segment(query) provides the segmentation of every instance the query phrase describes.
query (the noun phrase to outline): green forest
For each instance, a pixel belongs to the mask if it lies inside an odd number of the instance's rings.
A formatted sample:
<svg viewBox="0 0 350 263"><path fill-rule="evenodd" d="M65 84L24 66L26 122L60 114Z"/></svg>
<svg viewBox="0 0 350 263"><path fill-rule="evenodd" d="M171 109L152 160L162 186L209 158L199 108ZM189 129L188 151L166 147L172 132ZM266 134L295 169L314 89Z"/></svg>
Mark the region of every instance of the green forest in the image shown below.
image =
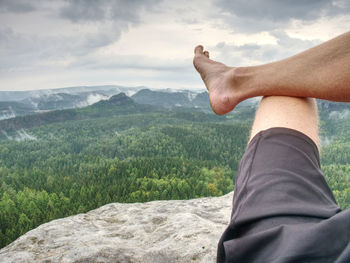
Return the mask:
<svg viewBox="0 0 350 263"><path fill-rule="evenodd" d="M128 101L111 105L106 103L75 110L57 111L42 115L20 117L13 121L4 121L0 122L0 164L0 246L4 247L26 232L50 220L85 212L111 202L144 202L154 200L187 199L208 196L220 196L233 190L235 176L240 159L244 153L255 109L249 106L240 108L225 116L217 116L211 113L194 109L165 110L136 105ZM350 207L350 120L330 117L328 109L321 109L320 114L321 137L326 141L321 153L321 157L325 176L341 208ZM23 140L17 139L20 127L25 128L25 133L30 135L30 139Z"/></svg>

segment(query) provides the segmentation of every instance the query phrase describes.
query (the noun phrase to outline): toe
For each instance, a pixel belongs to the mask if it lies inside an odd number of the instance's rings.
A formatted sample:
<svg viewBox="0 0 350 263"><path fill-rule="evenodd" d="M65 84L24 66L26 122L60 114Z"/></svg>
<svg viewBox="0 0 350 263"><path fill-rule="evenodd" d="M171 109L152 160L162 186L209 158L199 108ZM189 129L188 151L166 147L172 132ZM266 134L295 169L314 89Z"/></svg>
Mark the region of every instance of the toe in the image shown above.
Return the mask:
<svg viewBox="0 0 350 263"><path fill-rule="evenodd" d="M204 55L208 58L209 58L209 52L208 51L204 51Z"/></svg>
<svg viewBox="0 0 350 263"><path fill-rule="evenodd" d="M203 54L203 46L202 45L198 45L198 47L197 45L194 51L195 55L198 55Z"/></svg>

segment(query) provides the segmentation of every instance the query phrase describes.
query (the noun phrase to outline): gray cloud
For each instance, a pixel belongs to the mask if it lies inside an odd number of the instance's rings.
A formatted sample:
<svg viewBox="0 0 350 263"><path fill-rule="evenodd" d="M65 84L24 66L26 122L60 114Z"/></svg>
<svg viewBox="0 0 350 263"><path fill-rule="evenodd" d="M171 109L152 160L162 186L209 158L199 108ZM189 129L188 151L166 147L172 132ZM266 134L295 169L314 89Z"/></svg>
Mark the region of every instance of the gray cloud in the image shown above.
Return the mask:
<svg viewBox="0 0 350 263"><path fill-rule="evenodd" d="M94 22L99 28L98 33L84 35L77 39L77 46L81 47L74 50L75 54L80 55L84 55L90 50L108 45L118 40L123 32L129 30L130 27L140 24L140 14L144 11L151 11L155 5L163 0L82 0L66 0L65 4L59 11L60 18L67 19L74 23ZM109 25L104 24L109 22Z"/></svg>
<svg viewBox="0 0 350 263"><path fill-rule="evenodd" d="M36 1L37 7L34 6L34 1L30 2L6 0L0 0L0 7L4 10L16 10L16 12L27 12L31 11L44 13L49 17L62 18L73 23L73 25L64 21L61 26L69 27L92 22L91 30L79 31L78 29L75 34L53 35L35 34L19 32L4 20L0 26L0 54L2 58L2 62L0 66L0 71L5 72L9 70L35 68L37 64L48 62L54 64L55 61L61 61L69 57L73 57L79 59L93 52L97 49L119 40L122 33L139 24L141 12L153 10L151 7L162 0L78 0L58 1L49 3L46 8L40 5L40 0ZM25 19L25 14L18 14L18 19Z"/></svg>
<svg viewBox="0 0 350 263"><path fill-rule="evenodd" d="M224 37L231 33L242 32L237 37L244 36L236 43L251 43L239 46L224 41L209 49L216 51L215 59L234 66L241 66L274 61L287 57L317 44L317 41L306 41L291 37L284 32L292 19L299 19L303 25L314 22L318 17L350 13L350 0L303 0L288 0L284 1L274 0L225 0L191 1L181 0L181 2L154 0L0 0L0 80L10 83L30 83L36 85L36 78L46 80L50 75L53 82L71 83L79 83L90 80L98 82L121 80L143 84L143 80L158 81L175 85L200 82L200 78L194 71L189 55L192 51L190 46L188 53L184 48L184 54L175 53L171 57L163 50L174 47L172 41L175 36L178 42L191 43L203 34L192 33L218 28L219 35L208 36L209 43L213 44L212 39ZM102 48L118 41L124 33L144 24L146 32L141 29L139 37L132 32L123 41L144 41L159 39L165 48L158 54L154 54L151 46L140 52L134 49L139 45L131 44L130 50L124 43L106 49ZM266 31L277 39L277 44L254 44L253 33ZM181 30L184 30L183 39L178 39L181 35ZM265 37L259 35L257 42ZM160 23L154 27L154 32L150 26ZM145 55L146 50L150 50L150 54ZM157 48L164 48L157 43ZM176 36L171 35L174 29ZM218 42L226 39L217 39ZM167 42L172 43L167 47ZM224 34L219 33L222 29Z"/></svg>
<svg viewBox="0 0 350 263"><path fill-rule="evenodd" d="M67 1L67 5L63 7L60 11L60 16L63 18L68 19L73 22L86 21L92 21L103 20L106 18L107 6L103 4L101 0L73 0Z"/></svg>
<svg viewBox="0 0 350 263"><path fill-rule="evenodd" d="M86 57L82 59L76 61L70 64L69 67L74 68L78 68L91 70L114 69L131 69L140 70L167 71L171 72L189 70L193 68L192 63L192 59L178 59L176 60L162 59L151 57L136 55L114 55L102 60L97 60L93 57Z"/></svg>
<svg viewBox="0 0 350 263"><path fill-rule="evenodd" d="M224 0L214 0L216 4L222 12L220 15L224 18L226 22L232 25L235 31L255 32L272 30L284 27L288 23L293 19L299 19L305 21L311 21L323 16L333 16L343 14L348 14L350 10L350 5L344 0L286 0L282 1L278 0L253 0L249 1L243 0L234 0L230 1Z"/></svg>
<svg viewBox="0 0 350 263"><path fill-rule="evenodd" d="M259 21L258 19L267 19L273 21L283 21L288 20L292 18L307 19L313 19L319 16L322 10L332 8L332 1L328 0L287 0L283 1L277 0L253 0L249 1L243 0L236 0L230 1L218 0L218 4L220 5L222 9L236 15L236 16L253 18Z"/></svg>
<svg viewBox="0 0 350 263"><path fill-rule="evenodd" d="M0 0L0 12L5 12L20 13L24 13L34 11L36 8L33 2L31 2L27 0L16 0L18 1L10 0Z"/></svg>
<svg viewBox="0 0 350 263"><path fill-rule="evenodd" d="M288 50L289 49L293 50L297 49L300 51L310 48L318 44L320 44L320 41L316 40L303 40L296 38L291 37L287 35L284 31L279 30L275 30L270 32L271 35L277 38L277 42L279 46L283 47Z"/></svg>
<svg viewBox="0 0 350 263"><path fill-rule="evenodd" d="M319 41L315 41L303 40L295 38L288 36L284 31L271 31L270 34L277 38L277 44L266 44L262 45L252 44L247 44L239 46L227 44L225 42L221 42L216 45L216 49L220 54L219 60L225 60L228 56L231 60L226 62L234 66L243 66L251 65L251 61L257 61L261 63L265 63L279 60L288 57L312 47L320 43Z"/></svg>
<svg viewBox="0 0 350 263"><path fill-rule="evenodd" d="M20 34L9 28L0 28L0 55L2 58L2 62L0 65L0 71L5 72L9 70L19 69L23 70L28 69L33 69L42 62L46 63L48 61L52 62L59 61L68 57L75 57L76 59L80 59L85 56L86 56L96 49L102 47L119 39L122 30L114 26L114 31L109 33L105 32L100 32L95 34L91 33L87 33L78 35L66 36L51 36L41 37L25 34Z"/></svg>
<svg viewBox="0 0 350 263"><path fill-rule="evenodd" d="M69 20L73 22L92 21L110 20L119 21L126 21L129 23L139 23L139 13L145 9L149 10L156 4L157 4L162 0L93 0L67 0L67 5L63 7L60 11L61 17Z"/></svg>

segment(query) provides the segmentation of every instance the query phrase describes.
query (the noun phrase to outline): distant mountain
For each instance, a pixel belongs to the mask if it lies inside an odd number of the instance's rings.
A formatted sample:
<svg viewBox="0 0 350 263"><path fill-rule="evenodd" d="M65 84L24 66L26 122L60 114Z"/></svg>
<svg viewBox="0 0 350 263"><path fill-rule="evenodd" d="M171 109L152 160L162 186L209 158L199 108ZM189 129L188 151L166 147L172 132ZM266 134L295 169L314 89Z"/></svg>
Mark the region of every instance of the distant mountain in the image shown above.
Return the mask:
<svg viewBox="0 0 350 263"><path fill-rule="evenodd" d="M111 97L107 100L100 101L90 106L74 109L56 110L33 115L21 116L14 118L0 121L0 131L5 132L13 131L22 129L26 129L47 124L75 120L91 119L92 118L109 117L115 115L120 115L150 112L156 112L163 111L162 108L149 105L144 105L136 103L124 93L120 93Z"/></svg>
<svg viewBox="0 0 350 263"><path fill-rule="evenodd" d="M104 94L108 96L114 95L123 92L130 96L137 92L137 91L146 87L141 86L137 87L130 87L114 85L105 85L103 86L84 86L70 87L55 89L36 90L24 91L0 91L0 101L21 101L30 98L39 98L42 96L63 93L75 95L80 95L84 93L92 93L94 92Z"/></svg>
<svg viewBox="0 0 350 263"><path fill-rule="evenodd" d="M171 109L176 108L197 108L210 110L209 104L208 93L206 92L199 93L198 91L182 90L151 90L144 87L130 87L106 85L107 86L93 86L71 87L58 89L25 91L0 91L0 120L12 118L17 116L21 116L57 110L81 108L88 106L100 101L106 101L112 96L122 92L129 96L131 96L133 100L139 104L150 105Z"/></svg>
<svg viewBox="0 0 350 263"><path fill-rule="evenodd" d="M77 95L73 95L64 93L58 93L56 94L45 94L39 97L33 97L22 100L21 102L28 105L32 105L35 108L39 110L54 110L59 109L74 108L78 104L81 102L81 97Z"/></svg>
<svg viewBox="0 0 350 263"><path fill-rule="evenodd" d="M21 116L55 110L79 108L91 105L101 100L106 100L112 96L123 92L130 96L137 92L139 90L145 87L129 87L110 85L104 86L92 86L72 87L56 89L24 91L0 91L0 120L12 118L16 116Z"/></svg>
<svg viewBox="0 0 350 263"><path fill-rule="evenodd" d="M175 106L182 107L180 106L186 107L190 106L190 101L187 94L186 94L182 92L172 92L158 91L146 89L142 89L132 96L133 99L138 103L142 104L159 105L168 108L177 107Z"/></svg>
<svg viewBox="0 0 350 263"><path fill-rule="evenodd" d="M132 96L132 99L139 104L150 105L171 109L174 108L201 108L209 110L209 101L207 92L199 93L195 91L183 90L178 91L170 90L152 90L141 87L104 86L93 86L91 87L76 87L48 90L24 91L0 91L0 119L7 119L19 116L28 115L36 113L41 113L49 111L80 108L88 106L100 101L106 101L112 96L123 92L128 96Z"/></svg>
<svg viewBox="0 0 350 263"><path fill-rule="evenodd" d="M96 108L102 106L107 107L111 102L111 98L115 99L114 95L124 93L125 100L131 96L132 100L139 105L130 111L132 112L142 104L157 107L161 107L174 110L178 110L195 108L200 111L211 112L208 93L207 91L202 92L189 90L153 90L142 87L130 87L106 85L107 86L93 86L71 87L58 89L26 91L0 91L0 120L9 119L14 117L48 112L57 110L83 108L96 103L101 102L93 107L95 114L98 114ZM318 100L320 114L325 114L335 118L339 118L350 117L350 104L344 103L340 103ZM236 109L243 109L249 111L253 111L258 105L259 98L254 98L240 103ZM128 106L122 111L126 114ZM104 110L108 111L106 107Z"/></svg>
<svg viewBox="0 0 350 263"><path fill-rule="evenodd" d="M104 100L97 103L92 106L95 107L99 107L114 106L119 105L117 106L122 106L135 105L136 103L129 97L124 93L120 93L118 94L113 96L107 100Z"/></svg>
<svg viewBox="0 0 350 263"><path fill-rule="evenodd" d="M207 91L200 93L195 96L192 101L192 102L195 106L196 107L209 108L210 104L209 103L209 95Z"/></svg>
<svg viewBox="0 0 350 263"><path fill-rule="evenodd" d="M161 106L167 108L199 108L205 110L210 110L209 95L207 91L202 92L186 90L174 91L162 90L158 90L142 89L135 94L131 96L135 101L141 104L145 104ZM252 98L241 103L237 106L238 108L245 107L256 107L258 103L259 99L257 98Z"/></svg>
<svg viewBox="0 0 350 263"><path fill-rule="evenodd" d="M166 108L183 107L189 108L192 107L196 108L199 107L208 108L209 104L208 93L206 92L200 93L193 91L186 90L178 91L157 90L143 89L131 96L137 103L161 106Z"/></svg>
<svg viewBox="0 0 350 263"><path fill-rule="evenodd" d="M157 106L151 105L139 104L129 97L124 93L120 93L113 96L107 100L103 100L88 107L77 109L76 110L82 114L86 114L90 117L107 117L115 115L119 115L123 114L123 115L139 113L154 112L164 111L164 108Z"/></svg>
<svg viewBox="0 0 350 263"><path fill-rule="evenodd" d="M30 105L39 111L43 111L64 109L84 107L92 104L97 102L101 100L105 100L109 98L109 96L103 93L91 92L84 92L86 93L81 93L77 95L73 94L65 93L45 94L38 97L31 97L21 101L22 104Z"/></svg>

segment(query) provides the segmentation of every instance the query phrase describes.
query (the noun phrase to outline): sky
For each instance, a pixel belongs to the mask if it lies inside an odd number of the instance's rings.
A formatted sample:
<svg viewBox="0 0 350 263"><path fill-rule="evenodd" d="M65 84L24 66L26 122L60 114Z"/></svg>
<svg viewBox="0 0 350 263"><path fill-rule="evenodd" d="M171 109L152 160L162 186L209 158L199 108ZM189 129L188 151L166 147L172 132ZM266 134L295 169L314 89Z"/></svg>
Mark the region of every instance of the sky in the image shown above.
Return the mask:
<svg viewBox="0 0 350 263"><path fill-rule="evenodd" d="M0 0L0 90L24 90L49 89L76 86L111 85L136 86L145 86L155 89L204 89L204 85L193 67L193 48L200 43L210 52L211 58L233 66L246 66L262 64L282 59L307 49L348 31L350 27L350 0L218 0L84 0Z"/></svg>

